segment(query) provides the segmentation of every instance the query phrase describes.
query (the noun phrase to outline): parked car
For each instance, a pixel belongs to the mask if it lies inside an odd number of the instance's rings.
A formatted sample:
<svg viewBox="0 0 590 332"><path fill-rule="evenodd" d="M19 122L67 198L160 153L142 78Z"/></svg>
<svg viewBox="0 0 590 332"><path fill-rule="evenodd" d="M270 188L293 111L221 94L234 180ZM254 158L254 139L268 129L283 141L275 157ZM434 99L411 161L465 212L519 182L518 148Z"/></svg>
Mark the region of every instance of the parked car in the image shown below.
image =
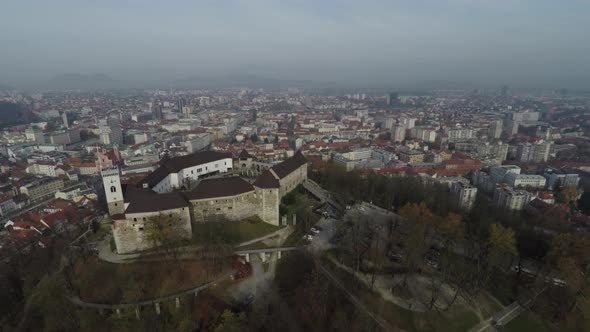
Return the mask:
<svg viewBox="0 0 590 332"><path fill-rule="evenodd" d="M304 240L311 241L313 238L313 234L305 234L303 237Z"/></svg>
<svg viewBox="0 0 590 332"><path fill-rule="evenodd" d="M407 255L406 250L402 248L396 247L397 248L393 248L388 252L388 256L390 260L396 261L400 261L404 259L405 259L406 255Z"/></svg>

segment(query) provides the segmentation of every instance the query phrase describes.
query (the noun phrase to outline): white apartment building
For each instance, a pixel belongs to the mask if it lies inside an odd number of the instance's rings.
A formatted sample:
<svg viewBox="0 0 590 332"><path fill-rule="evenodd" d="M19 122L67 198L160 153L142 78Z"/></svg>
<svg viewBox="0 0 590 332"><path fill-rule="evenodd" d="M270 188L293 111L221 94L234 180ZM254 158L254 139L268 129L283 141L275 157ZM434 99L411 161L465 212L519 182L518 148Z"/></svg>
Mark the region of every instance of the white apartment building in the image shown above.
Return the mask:
<svg viewBox="0 0 590 332"><path fill-rule="evenodd" d="M459 181L453 183L451 187L451 191L456 201L457 206L462 209L466 210L470 210L474 205L478 189L475 186Z"/></svg>
<svg viewBox="0 0 590 332"><path fill-rule="evenodd" d="M512 188L508 187L497 187L494 193L494 197L493 199L496 206L503 209L514 211L518 211L523 209L530 201L533 197L530 193L524 190L516 190Z"/></svg>
<svg viewBox="0 0 590 332"><path fill-rule="evenodd" d="M515 188L544 188L546 183L546 179L541 175L519 174L511 173L507 173L504 178L504 181L509 185Z"/></svg>

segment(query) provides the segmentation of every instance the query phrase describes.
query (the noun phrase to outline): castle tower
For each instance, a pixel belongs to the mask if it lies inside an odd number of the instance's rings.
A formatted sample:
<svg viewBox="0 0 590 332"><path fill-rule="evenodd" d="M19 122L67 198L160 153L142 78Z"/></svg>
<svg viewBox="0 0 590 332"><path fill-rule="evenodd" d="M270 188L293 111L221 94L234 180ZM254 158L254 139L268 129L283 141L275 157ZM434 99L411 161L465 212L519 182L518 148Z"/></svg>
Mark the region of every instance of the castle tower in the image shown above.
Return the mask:
<svg viewBox="0 0 590 332"><path fill-rule="evenodd" d="M117 166L112 168L106 168L102 170L101 175L102 173L103 184L106 200L108 205L109 215L119 214L123 213L125 209L122 189L119 170Z"/></svg>
<svg viewBox="0 0 590 332"><path fill-rule="evenodd" d="M279 180L274 177L270 171L266 170L259 176L253 184L255 188L257 197L259 198L260 207L257 213L262 220L273 225L279 225L279 222L280 184Z"/></svg>

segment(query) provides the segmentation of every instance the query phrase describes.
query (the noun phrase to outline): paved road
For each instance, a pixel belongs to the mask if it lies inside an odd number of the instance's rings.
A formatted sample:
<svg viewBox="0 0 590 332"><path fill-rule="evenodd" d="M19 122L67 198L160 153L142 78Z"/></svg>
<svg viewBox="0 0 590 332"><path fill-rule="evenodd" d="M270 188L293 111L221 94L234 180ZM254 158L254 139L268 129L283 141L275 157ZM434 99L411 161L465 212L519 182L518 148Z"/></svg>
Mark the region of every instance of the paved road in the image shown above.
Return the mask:
<svg viewBox="0 0 590 332"><path fill-rule="evenodd" d="M514 319L520 314L526 310L526 309L516 302L503 309L498 313L492 317L482 322L473 328L468 331L471 332L492 332L498 330L492 325L496 324L500 326L504 326L505 325Z"/></svg>
<svg viewBox="0 0 590 332"><path fill-rule="evenodd" d="M334 247L329 241L334 235L336 231L337 227L339 221L335 219L329 218L322 218L315 224L321 227L322 231L314 236L308 247L311 251L319 253Z"/></svg>

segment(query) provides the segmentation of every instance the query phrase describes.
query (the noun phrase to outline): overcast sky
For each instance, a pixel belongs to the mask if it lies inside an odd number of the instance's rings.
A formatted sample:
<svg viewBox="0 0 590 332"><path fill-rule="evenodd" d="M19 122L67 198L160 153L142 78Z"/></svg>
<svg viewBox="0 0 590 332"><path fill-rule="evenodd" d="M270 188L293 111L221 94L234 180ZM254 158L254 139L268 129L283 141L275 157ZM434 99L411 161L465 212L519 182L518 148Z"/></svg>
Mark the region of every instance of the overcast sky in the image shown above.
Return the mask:
<svg viewBox="0 0 590 332"><path fill-rule="evenodd" d="M428 80L448 80L520 85L530 82L573 79L578 80L590 77L590 0L357 0L204 0L99 0L2 0L0 11L0 84L47 78L64 73L104 73L116 79L170 79L196 75L248 74L290 79L307 79L327 81L382 82L416 82Z"/></svg>

